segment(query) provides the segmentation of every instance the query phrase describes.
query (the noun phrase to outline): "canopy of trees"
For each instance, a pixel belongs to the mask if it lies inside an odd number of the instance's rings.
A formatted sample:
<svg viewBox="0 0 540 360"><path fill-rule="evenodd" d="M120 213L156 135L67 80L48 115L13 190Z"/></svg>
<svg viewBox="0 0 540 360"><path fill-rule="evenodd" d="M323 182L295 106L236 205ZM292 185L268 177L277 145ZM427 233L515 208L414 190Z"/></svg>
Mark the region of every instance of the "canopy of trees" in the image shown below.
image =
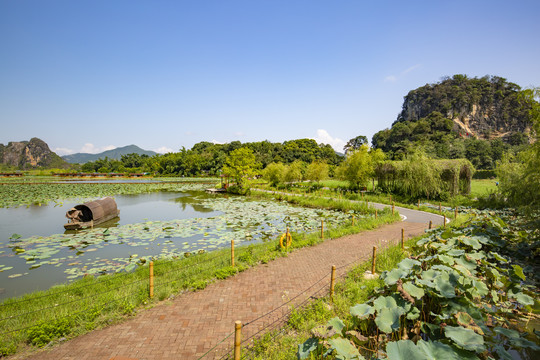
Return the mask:
<svg viewBox="0 0 540 360"><path fill-rule="evenodd" d="M262 169L272 162L278 162L289 164L299 161L309 164L315 161L320 161L332 166L336 166L342 161L343 157L337 154L329 144L318 144L314 139L300 139L277 143L267 141L244 143L237 141L224 144L216 144L209 142L201 142L196 144L189 150L183 148L178 152L152 156L134 154L124 155L120 161L106 158L84 164L82 170L88 172L148 172L160 175L194 176L201 175L217 175L224 165L227 158L231 152L240 148L246 148L252 151L256 162L261 164Z"/></svg>

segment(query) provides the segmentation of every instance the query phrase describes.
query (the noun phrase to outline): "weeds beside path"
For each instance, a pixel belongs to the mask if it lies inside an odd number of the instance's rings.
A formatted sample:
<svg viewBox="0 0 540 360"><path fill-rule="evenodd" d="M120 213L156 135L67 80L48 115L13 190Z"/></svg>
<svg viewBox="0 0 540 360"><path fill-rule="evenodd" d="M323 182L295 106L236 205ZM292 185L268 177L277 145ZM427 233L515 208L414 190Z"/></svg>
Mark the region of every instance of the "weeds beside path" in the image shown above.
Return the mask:
<svg viewBox="0 0 540 360"><path fill-rule="evenodd" d="M402 222L383 226L377 229L326 241L316 246L299 249L287 257L279 258L265 265L259 265L226 280L211 284L204 290L192 293L186 293L142 312L126 322L84 335L49 349L45 349L31 355L18 354L10 359L139 359L198 359L232 332L236 320L251 324L243 328L243 338L253 335L267 323L274 321L292 305L301 303L311 293L304 291L325 276L330 274L331 265L336 265L339 274L344 273L355 262L369 259L373 245L384 246L401 240L401 228L405 229L405 236L410 237L423 233L427 223ZM232 344L232 336L207 355L204 359L213 359L222 354L225 348ZM254 320L294 298L292 302L258 321ZM321 287L329 282L323 280Z"/></svg>

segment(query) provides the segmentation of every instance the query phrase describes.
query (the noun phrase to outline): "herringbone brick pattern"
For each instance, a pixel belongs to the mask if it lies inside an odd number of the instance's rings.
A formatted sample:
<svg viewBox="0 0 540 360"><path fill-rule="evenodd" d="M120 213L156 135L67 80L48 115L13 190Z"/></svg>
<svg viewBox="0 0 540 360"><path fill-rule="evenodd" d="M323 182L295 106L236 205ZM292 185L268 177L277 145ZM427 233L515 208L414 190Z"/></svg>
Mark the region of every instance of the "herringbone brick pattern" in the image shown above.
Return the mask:
<svg viewBox="0 0 540 360"><path fill-rule="evenodd" d="M65 342L50 349L45 349L33 354L19 355L14 358L59 360L64 359L82 360L86 359L125 360L198 359L234 330L234 322L251 323L243 328L244 340L278 319L289 310L290 305L302 302L316 290L329 285L331 265L338 267L338 275L345 272L351 262L370 259L373 245L382 246L399 241L403 227L407 237L415 236L423 232L427 224L403 222L384 226L378 229L327 241L314 247L300 249L284 257L248 270L228 279L211 284L205 290L182 294L175 298L161 303L120 324L96 331ZM203 358L217 359L233 341L233 335ZM326 275L326 278L308 291L305 290ZM273 313L258 320L254 320L277 308ZM294 297L290 304L282 305Z"/></svg>

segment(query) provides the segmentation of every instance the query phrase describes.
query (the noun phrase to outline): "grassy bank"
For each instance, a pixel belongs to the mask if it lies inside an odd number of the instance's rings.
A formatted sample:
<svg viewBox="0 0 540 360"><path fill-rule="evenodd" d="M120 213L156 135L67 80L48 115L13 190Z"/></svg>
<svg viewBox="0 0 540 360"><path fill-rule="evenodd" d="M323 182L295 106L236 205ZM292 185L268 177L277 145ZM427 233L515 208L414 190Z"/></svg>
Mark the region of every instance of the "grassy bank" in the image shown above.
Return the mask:
<svg viewBox="0 0 540 360"><path fill-rule="evenodd" d="M469 216L446 230L440 229L418 238L407 241L408 251L403 252L398 245L385 249L377 258L377 272L390 271L378 279L366 280L363 275L372 265L368 261L349 271L345 278L336 284L334 296L319 297L300 308L292 308L282 318L285 324L267 332L260 338L243 343L242 355L247 358L279 360L296 358L301 347L300 359L328 358L335 359L372 357L407 358L411 359L439 357L451 359L464 358L510 358L531 359L540 356L537 331L532 331L537 325L530 324L529 320L538 318L538 294L533 285L528 285L522 268L494 251L505 249L511 238L512 231L502 226L499 218ZM425 280L429 277L445 276L446 272L452 273L455 279L437 284ZM452 260L469 266L455 269L441 264ZM405 281L417 281L414 288ZM437 357L429 352L437 347ZM395 318L384 316L396 311ZM444 285L455 280L454 286ZM487 295L492 288L500 289ZM474 256L478 261L469 261ZM409 309L402 313L398 309Z"/></svg>
<svg viewBox="0 0 540 360"><path fill-rule="evenodd" d="M185 291L192 291L205 288L211 282L224 279L248 268L287 255L287 251L279 247L278 240L236 248L235 268L231 267L230 249L227 248L206 253L194 254L186 258L154 261L154 297L149 299L149 263L139 267L134 272L100 276L96 278L89 276L69 284L56 286L46 291L41 291L25 295L19 298L8 299L0 304L0 355L9 355L33 346L40 347L63 338L71 338L98 328L119 322L141 310ZM388 212L381 212L377 219L369 215L370 211L352 202L330 203L313 198L301 200L304 206L332 208L343 210L351 210L367 216L357 218L354 226L349 222L342 224L325 224L324 239L334 238L375 228L381 225L398 220L397 213L394 217ZM320 232L307 234L292 232L293 241L288 251L303 247L316 245L321 242Z"/></svg>

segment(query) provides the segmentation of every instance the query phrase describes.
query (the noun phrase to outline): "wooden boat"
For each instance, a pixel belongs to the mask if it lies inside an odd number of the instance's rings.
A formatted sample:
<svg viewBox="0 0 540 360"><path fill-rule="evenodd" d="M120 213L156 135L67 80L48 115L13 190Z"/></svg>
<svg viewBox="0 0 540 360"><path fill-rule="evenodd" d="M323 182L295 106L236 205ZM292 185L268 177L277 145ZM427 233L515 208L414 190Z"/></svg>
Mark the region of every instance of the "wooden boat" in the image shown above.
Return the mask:
<svg viewBox="0 0 540 360"><path fill-rule="evenodd" d="M77 230L95 226L112 219L118 216L120 212L117 208L117 205L114 199L110 197L104 197L104 198L92 201L79 205L77 205L66 212L66 216L70 221L64 225L64 228L68 230Z"/></svg>

